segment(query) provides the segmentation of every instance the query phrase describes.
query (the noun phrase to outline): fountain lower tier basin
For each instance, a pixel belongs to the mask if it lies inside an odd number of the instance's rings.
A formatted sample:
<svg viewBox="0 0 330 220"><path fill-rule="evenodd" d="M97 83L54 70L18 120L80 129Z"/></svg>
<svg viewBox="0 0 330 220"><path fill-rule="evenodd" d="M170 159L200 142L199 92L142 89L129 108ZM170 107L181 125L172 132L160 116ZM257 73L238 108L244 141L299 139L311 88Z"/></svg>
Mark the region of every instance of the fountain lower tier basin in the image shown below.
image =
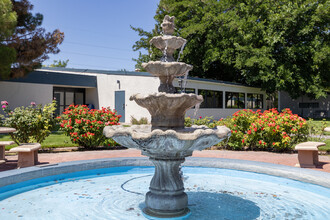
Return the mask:
<svg viewBox="0 0 330 220"><path fill-rule="evenodd" d="M167 129L169 130L154 129L149 125L134 125L130 127L119 125L109 126L104 128L103 134L108 138L112 138L119 144L128 148L132 148L141 149L142 154L152 158L165 159L181 159L185 157L191 156L194 150L202 150L212 146L229 137L231 133L229 128L223 126L219 126L213 129L208 128L205 126L196 126L173 130Z"/></svg>
<svg viewBox="0 0 330 220"><path fill-rule="evenodd" d="M199 95L182 93L180 94L169 94L161 92L162 93L155 93L146 95L140 94L136 94L130 97L131 102L133 100L139 105L147 109L151 115L151 123L154 128L160 128L164 127L164 129L175 128L184 128L184 119L186 111L195 105L199 104L203 101L203 97Z"/></svg>
<svg viewBox="0 0 330 220"><path fill-rule="evenodd" d="M142 211L145 207L144 201L154 169L150 167L126 166L128 167L117 167L89 170L39 178L0 188L0 215L2 219L107 219L145 219ZM320 186L284 178L250 172L226 169L198 167L183 167L183 179L189 199L188 206L191 211L190 220L211 219L318 219L328 219L330 213L329 209L330 201L330 189ZM87 162L74 163L80 167L90 167L93 162ZM262 164L246 164L245 167L259 166ZM47 168L35 168L31 170L44 169L44 175ZM19 172L27 172L28 168L23 168ZM290 170L297 174L298 168ZM282 166L276 171L281 174ZM200 159L193 162L200 165ZM267 167L267 164L261 167ZM124 161L128 159L120 159ZM110 161L102 161L106 163Z"/></svg>

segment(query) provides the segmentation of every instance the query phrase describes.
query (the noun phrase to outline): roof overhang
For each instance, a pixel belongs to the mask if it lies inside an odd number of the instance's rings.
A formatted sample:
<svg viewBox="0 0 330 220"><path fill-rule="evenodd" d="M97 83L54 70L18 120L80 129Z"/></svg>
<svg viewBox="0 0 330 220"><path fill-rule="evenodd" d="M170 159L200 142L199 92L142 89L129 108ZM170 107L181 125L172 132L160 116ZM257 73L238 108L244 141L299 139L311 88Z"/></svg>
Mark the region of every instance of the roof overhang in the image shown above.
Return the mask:
<svg viewBox="0 0 330 220"><path fill-rule="evenodd" d="M67 73L63 73L47 71L34 71L25 76L25 77L7 80L5 81L12 82L29 83L44 84L48 84L62 86L87 87L94 88L98 87L97 86L97 76L83 75L71 74Z"/></svg>

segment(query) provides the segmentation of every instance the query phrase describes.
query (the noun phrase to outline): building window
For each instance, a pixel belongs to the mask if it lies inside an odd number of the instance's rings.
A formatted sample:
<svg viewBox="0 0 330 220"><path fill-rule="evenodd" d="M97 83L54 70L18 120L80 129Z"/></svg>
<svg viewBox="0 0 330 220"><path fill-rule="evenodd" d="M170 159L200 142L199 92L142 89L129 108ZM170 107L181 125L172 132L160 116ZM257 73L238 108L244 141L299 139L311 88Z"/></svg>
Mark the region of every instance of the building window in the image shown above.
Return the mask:
<svg viewBox="0 0 330 220"><path fill-rule="evenodd" d="M204 101L201 103L200 108L223 108L223 93L222 91L204 90L198 90L198 94L203 96Z"/></svg>
<svg viewBox="0 0 330 220"><path fill-rule="evenodd" d="M263 107L263 95L261 94L252 94L248 93L247 96L247 108L250 109L258 109L256 108L262 109Z"/></svg>
<svg viewBox="0 0 330 220"><path fill-rule="evenodd" d="M180 87L175 87L177 93L182 93L182 92L186 93L190 93L195 94L195 89L193 88L185 88L183 92Z"/></svg>
<svg viewBox="0 0 330 220"><path fill-rule="evenodd" d="M226 108L231 108L244 109L245 107L245 94L243 93L227 92L225 93L226 99Z"/></svg>
<svg viewBox="0 0 330 220"><path fill-rule="evenodd" d="M55 114L58 115L62 114L65 108L72 104L77 105L81 104L81 105L85 104L85 89L77 88L70 88L58 87L54 87L53 90L53 98L56 99L57 104L57 108Z"/></svg>
<svg viewBox="0 0 330 220"><path fill-rule="evenodd" d="M315 103L299 103L299 108L319 108L319 103L313 102Z"/></svg>

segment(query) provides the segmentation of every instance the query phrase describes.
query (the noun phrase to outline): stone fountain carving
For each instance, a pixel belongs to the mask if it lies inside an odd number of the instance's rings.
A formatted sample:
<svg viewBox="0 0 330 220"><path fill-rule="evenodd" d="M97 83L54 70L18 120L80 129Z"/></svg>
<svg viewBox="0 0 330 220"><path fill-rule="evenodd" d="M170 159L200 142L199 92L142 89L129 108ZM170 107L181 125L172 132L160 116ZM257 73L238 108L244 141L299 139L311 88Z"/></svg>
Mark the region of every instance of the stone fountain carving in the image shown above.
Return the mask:
<svg viewBox="0 0 330 220"><path fill-rule="evenodd" d="M146 195L146 207L143 211L146 216L153 219L153 217L164 218L180 217L184 218L188 216L190 212L188 208L188 199L187 195L184 191L184 185L181 177L179 173L180 169L180 165L184 162L185 157L191 156L194 150L202 150L211 146L230 136L230 130L224 126L220 126L214 129L211 129L204 126L194 126L190 128L184 128L184 118L187 110L203 101L202 96L191 94L172 94L176 91L172 84L174 78L185 74L192 69L192 66L181 62L174 62L173 54L175 50L180 48L186 43L185 39L179 37L171 36L174 32L174 17L170 17L166 15L162 24L164 36L155 37L149 42L162 50L164 55L160 61L144 63L143 67L154 76L159 77L160 81L159 93L150 94L146 95L138 94L131 96L129 100L134 100L137 104L147 109L151 115L151 125L134 125L130 127L119 126L106 126L103 133L106 137L111 138L123 146L140 149L143 155L148 156L155 166L155 173L150 184L149 191Z"/></svg>

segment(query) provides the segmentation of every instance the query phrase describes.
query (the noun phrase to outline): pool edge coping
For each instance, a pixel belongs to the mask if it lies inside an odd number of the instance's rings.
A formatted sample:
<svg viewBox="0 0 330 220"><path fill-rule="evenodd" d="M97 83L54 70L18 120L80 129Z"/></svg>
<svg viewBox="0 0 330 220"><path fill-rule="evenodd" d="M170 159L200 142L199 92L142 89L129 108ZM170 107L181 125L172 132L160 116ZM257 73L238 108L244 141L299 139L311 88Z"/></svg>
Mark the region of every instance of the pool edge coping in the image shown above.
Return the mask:
<svg viewBox="0 0 330 220"><path fill-rule="evenodd" d="M230 169L266 174L295 180L330 188L330 173L319 171L269 163L243 160L219 158L189 157L191 158L187 158L183 166L218 168ZM0 172L0 187L22 182L33 179L67 173L112 167L131 166L154 166L146 157L119 157L117 158L109 158L101 159L85 160L66 162L56 164L42 165L19 169Z"/></svg>

